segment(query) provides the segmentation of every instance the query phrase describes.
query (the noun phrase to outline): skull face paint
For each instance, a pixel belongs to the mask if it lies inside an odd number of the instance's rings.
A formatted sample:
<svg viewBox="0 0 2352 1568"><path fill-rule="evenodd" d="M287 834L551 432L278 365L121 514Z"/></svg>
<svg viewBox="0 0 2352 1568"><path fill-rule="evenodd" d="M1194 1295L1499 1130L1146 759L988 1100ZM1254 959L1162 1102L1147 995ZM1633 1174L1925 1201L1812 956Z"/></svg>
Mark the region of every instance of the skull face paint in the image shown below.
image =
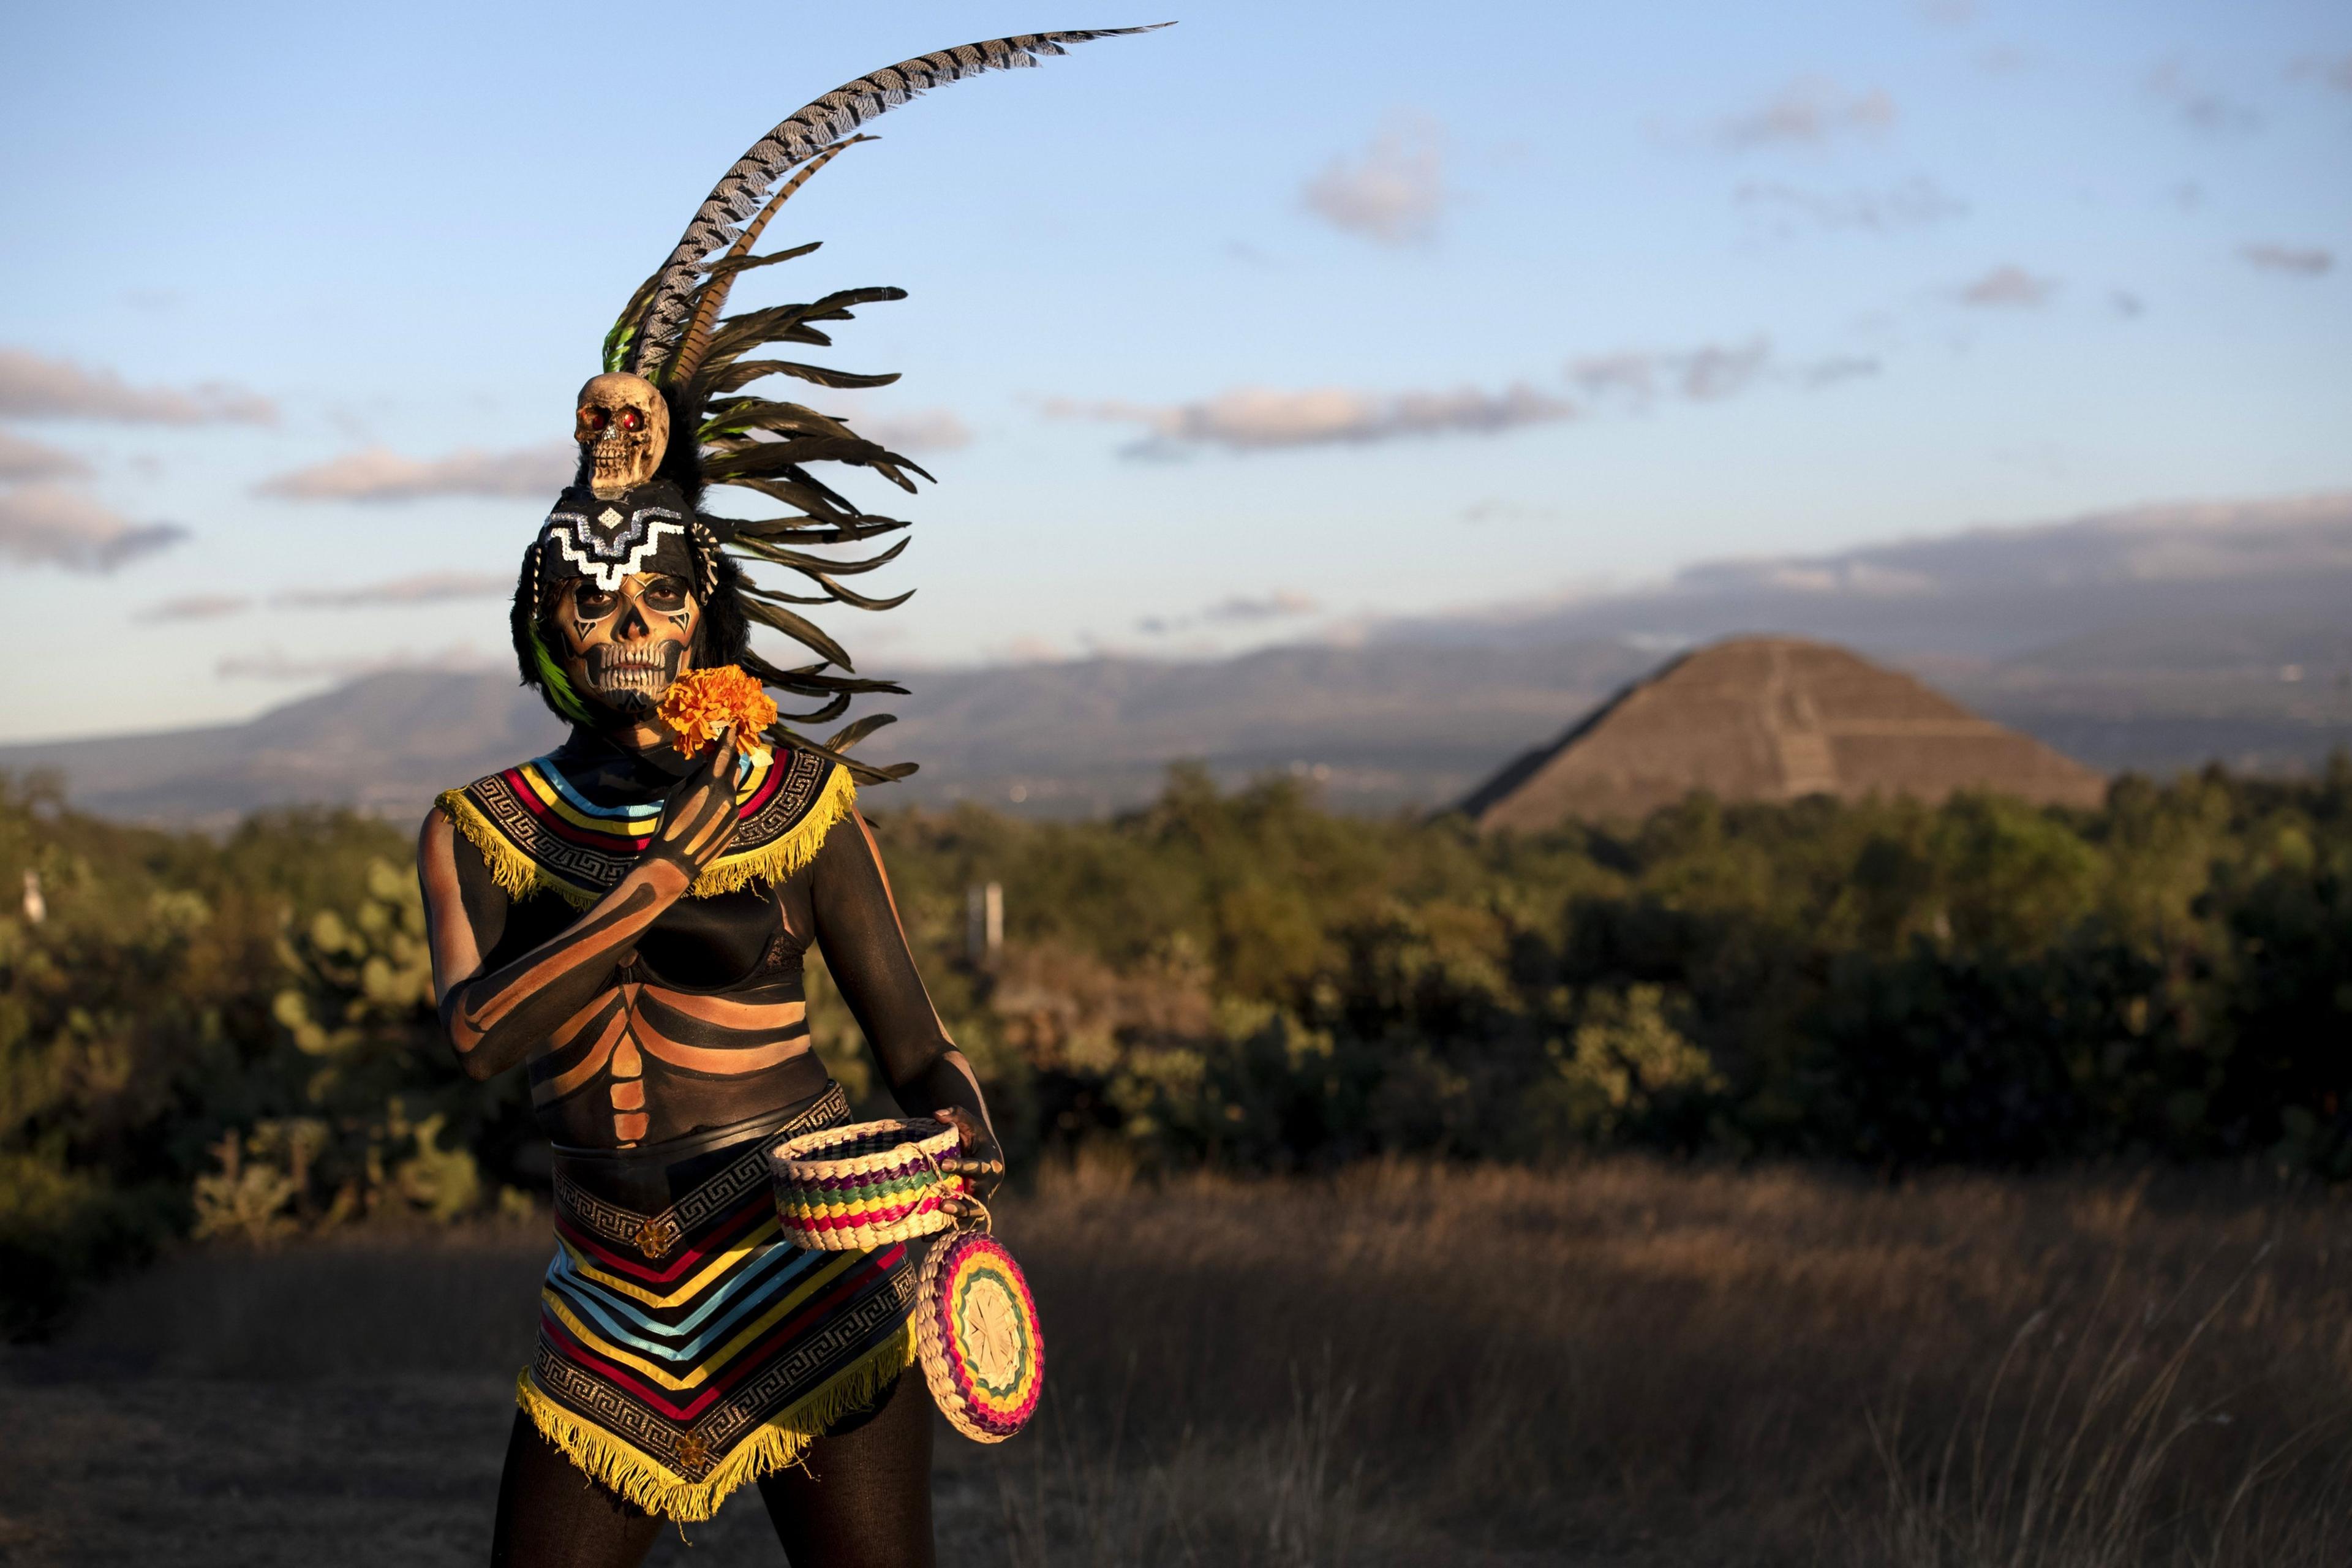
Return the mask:
<svg viewBox="0 0 2352 1568"><path fill-rule="evenodd" d="M700 617L700 605L684 577L656 573L628 575L615 591L604 589L591 577L566 581L556 601L554 619L564 643L562 662L565 675L581 697L626 720L648 719L677 675L691 666L692 641Z"/></svg>
<svg viewBox="0 0 2352 1568"><path fill-rule="evenodd" d="M577 400L574 439L588 451L591 461L591 487L596 498L611 500L651 479L666 452L669 416L666 400L651 383L635 374L616 373L594 376L583 386Z"/></svg>

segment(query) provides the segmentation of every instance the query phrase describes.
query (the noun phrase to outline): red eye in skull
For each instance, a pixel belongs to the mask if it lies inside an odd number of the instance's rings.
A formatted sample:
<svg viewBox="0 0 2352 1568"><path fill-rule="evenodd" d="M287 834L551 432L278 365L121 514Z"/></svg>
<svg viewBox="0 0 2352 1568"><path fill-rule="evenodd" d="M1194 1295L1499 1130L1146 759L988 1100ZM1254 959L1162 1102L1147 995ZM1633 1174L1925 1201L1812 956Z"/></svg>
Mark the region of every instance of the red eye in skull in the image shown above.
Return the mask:
<svg viewBox="0 0 2352 1568"><path fill-rule="evenodd" d="M621 428L627 431L635 431L642 427L645 421L641 411L633 407L624 407L618 413L617 421Z"/></svg>
<svg viewBox="0 0 2352 1568"><path fill-rule="evenodd" d="M583 406L579 411L578 416L581 426L585 430L602 431L607 424L607 415L603 409L593 406Z"/></svg>

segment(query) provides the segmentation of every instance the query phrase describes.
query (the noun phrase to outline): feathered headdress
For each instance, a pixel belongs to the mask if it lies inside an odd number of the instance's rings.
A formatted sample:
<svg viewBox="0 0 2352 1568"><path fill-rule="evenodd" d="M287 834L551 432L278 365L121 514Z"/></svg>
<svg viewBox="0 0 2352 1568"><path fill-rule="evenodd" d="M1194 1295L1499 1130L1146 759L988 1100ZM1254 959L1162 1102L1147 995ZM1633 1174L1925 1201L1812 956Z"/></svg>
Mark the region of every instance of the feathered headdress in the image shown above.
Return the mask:
<svg viewBox="0 0 2352 1568"><path fill-rule="evenodd" d="M927 54L858 78L799 110L754 143L712 188L673 251L633 295L604 342L603 370L635 374L658 388L667 406L668 441L656 478L676 488L689 515L678 531L706 603L706 624L728 647L720 652L767 685L819 705L784 717L770 733L787 744L836 760L866 784L907 776L915 764L866 765L842 753L894 716L866 715L817 743L786 726L835 721L858 694L905 692L896 682L858 677L845 648L790 605L839 605L885 610L910 596L868 597L842 583L894 560L907 541L860 559L812 554L811 548L861 543L909 527L906 521L866 512L810 473L812 465L831 462L867 468L909 492L930 475L903 456L860 437L844 422L800 405L746 395L746 386L778 374L835 389L885 386L898 374L858 374L783 359L746 359L752 351L775 343L831 345L820 324L852 320L852 307L906 297L898 288L847 289L814 300L722 316L733 281L744 272L810 254L814 242L756 257L751 250L780 207L828 162L861 141L858 127L929 89L999 68L1031 67L1071 44L1157 29L1144 26L1016 35ZM561 507L526 557L513 618L521 676L564 718L586 716L543 641L541 579L560 542ZM738 486L789 508L782 517L741 520L703 510L708 487ZM782 668L749 651L748 623L772 626L818 656L811 664ZM817 591L798 596L757 588L741 568L745 562L789 567ZM562 523L591 543L584 518Z"/></svg>

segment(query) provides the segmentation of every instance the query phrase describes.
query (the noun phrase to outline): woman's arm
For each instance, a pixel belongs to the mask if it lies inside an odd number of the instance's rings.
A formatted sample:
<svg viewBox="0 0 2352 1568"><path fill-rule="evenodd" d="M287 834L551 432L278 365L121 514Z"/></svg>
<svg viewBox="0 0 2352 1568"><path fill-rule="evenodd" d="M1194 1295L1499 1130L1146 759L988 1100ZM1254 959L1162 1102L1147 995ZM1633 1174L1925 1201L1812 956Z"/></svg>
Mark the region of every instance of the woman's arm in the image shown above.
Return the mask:
<svg viewBox="0 0 2352 1568"><path fill-rule="evenodd" d="M949 1038L916 969L871 831L856 811L829 833L812 867L812 900L817 936L828 970L854 1015L900 1106L909 1113L932 1115L958 1129L965 1156L943 1167L968 1178L976 1195L983 1199L1002 1177L1004 1165L979 1085L968 1061Z"/></svg>
<svg viewBox="0 0 2352 1568"><path fill-rule="evenodd" d="M636 938L683 894L701 868L724 849L740 824L732 789L735 751L730 739L683 781L668 801L653 841L621 882L563 931L496 971L482 973L504 917L503 894L493 907L479 892L469 901L458 873L455 827L438 808L428 815L419 837L419 861L441 1027L467 1076L481 1081L518 1065L609 984Z"/></svg>

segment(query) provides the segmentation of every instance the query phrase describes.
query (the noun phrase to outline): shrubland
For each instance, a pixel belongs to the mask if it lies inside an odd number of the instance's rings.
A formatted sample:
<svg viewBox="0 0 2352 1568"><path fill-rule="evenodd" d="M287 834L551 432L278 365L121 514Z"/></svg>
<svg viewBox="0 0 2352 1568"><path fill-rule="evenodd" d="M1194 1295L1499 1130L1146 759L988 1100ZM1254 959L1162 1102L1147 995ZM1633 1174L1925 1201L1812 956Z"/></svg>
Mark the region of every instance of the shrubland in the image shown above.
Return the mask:
<svg viewBox="0 0 2352 1568"><path fill-rule="evenodd" d="M1739 1161L1800 1156L1884 1179L1944 1165L2009 1169L2086 1161L2217 1162L2318 1183L2352 1175L2352 764L2340 759L2316 780L2121 779L2097 811L2043 810L1996 796L1734 807L1697 795L1635 825L1483 837L1459 821L1337 817L1288 779L1224 795L1181 768L1149 809L1087 825L890 810L886 790L868 799L910 933L945 1020L981 1068L1017 1160L1062 1147L1113 1146L1142 1170L1320 1171L1381 1157L1542 1163L1615 1146ZM322 813L261 816L224 838L121 826L74 814L39 781L0 781L0 885L41 892L0 915L0 1303L14 1333L53 1326L80 1282L177 1233L266 1241L373 1215L448 1219L528 1204L541 1172L519 1083L469 1084L435 1038L409 826ZM818 972L811 990L818 1046L853 1092L874 1098L852 1026ZM1006 940L995 953L966 949L968 889L1002 887Z"/></svg>

